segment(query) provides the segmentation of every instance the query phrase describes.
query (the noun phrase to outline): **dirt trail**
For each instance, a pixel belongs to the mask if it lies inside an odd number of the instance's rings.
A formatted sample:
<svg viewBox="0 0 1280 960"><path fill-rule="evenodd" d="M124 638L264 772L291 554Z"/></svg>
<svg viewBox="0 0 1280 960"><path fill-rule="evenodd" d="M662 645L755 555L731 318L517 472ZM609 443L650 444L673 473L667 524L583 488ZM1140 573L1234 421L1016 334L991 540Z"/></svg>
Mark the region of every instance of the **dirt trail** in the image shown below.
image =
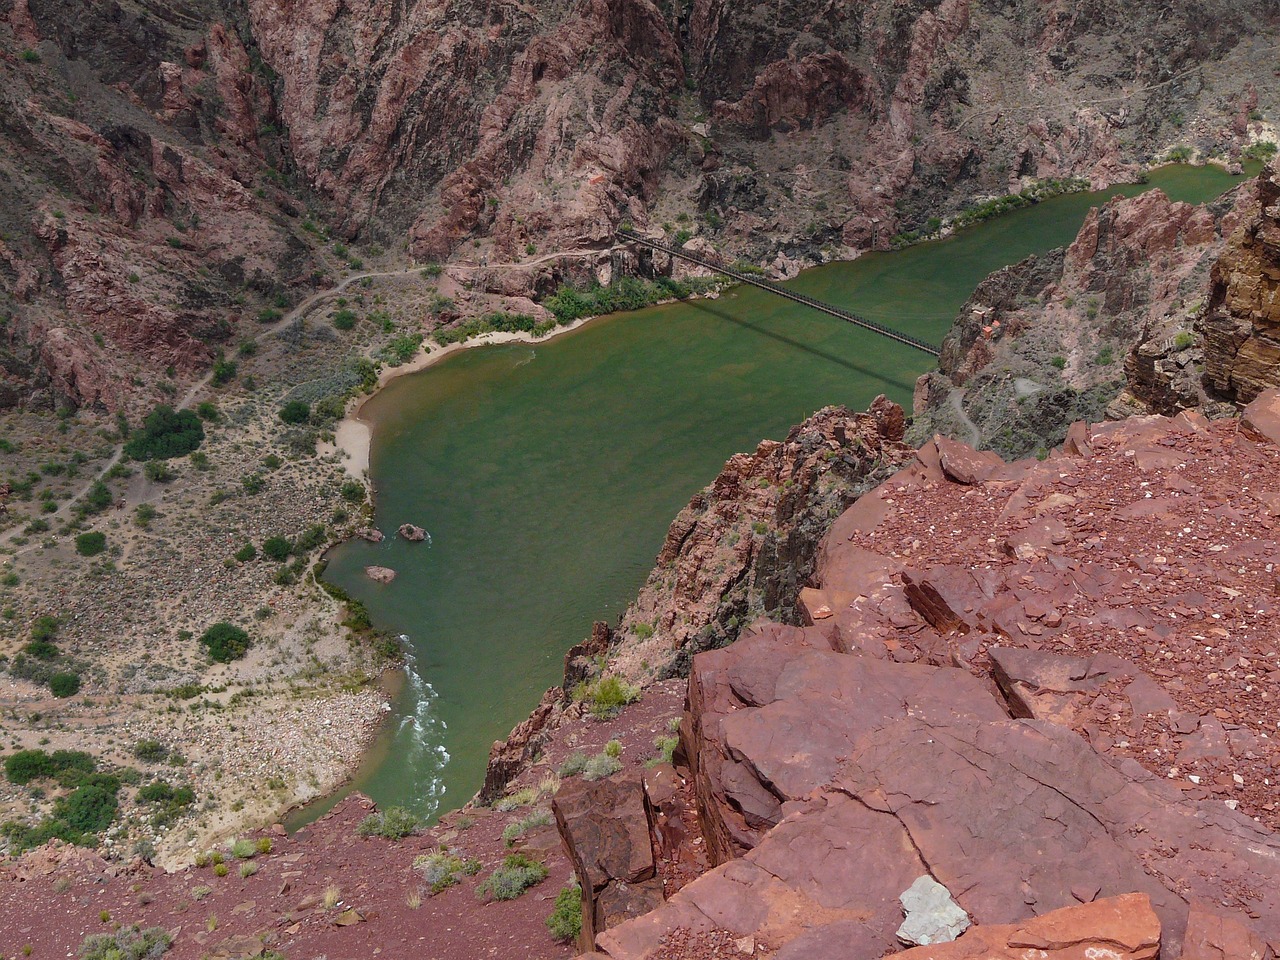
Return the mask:
<svg viewBox="0 0 1280 960"><path fill-rule="evenodd" d="M346 277L332 287L317 292L306 298L278 320L262 328L251 340L259 343L277 334L298 319L305 316L326 300L338 295L353 284L366 279L393 278L420 274L423 268L421 264L392 270L359 272ZM480 264L462 263L449 265L446 270L469 272L496 269L533 267L555 259L593 255L601 252L601 248L578 248L578 249L550 252L524 261ZM51 522L64 521L69 518L75 506L123 457L123 443L118 443L100 470L54 512L44 518ZM211 370L192 384L175 406L176 410L188 409L211 382L213 374ZM21 535L23 526L17 525L0 534L0 546L5 546ZM17 551L14 556L37 549L41 544L32 544Z"/></svg>

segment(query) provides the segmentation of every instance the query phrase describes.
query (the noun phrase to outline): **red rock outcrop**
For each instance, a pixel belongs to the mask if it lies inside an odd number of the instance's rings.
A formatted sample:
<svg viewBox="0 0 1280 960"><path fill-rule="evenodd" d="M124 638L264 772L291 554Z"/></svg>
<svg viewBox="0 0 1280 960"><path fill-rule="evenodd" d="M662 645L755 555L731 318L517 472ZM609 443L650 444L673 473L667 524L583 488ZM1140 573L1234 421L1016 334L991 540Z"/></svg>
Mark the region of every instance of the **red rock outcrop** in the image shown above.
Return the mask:
<svg viewBox="0 0 1280 960"><path fill-rule="evenodd" d="M1075 960L1093 957L1115 960L1157 960L1160 944L1160 923L1143 895L1131 894L1057 910L1016 925L991 925L974 927L958 941L914 948L891 956L896 960L1026 960L1030 953L1039 960Z"/></svg>
<svg viewBox="0 0 1280 960"><path fill-rule="evenodd" d="M1214 268L1211 296L1200 326L1205 338L1205 380L1220 396L1246 404L1264 390L1280 386L1280 171L1274 163L1256 182L1250 198L1254 212L1231 238L1227 249Z"/></svg>
<svg viewBox="0 0 1280 960"><path fill-rule="evenodd" d="M1072 429L1069 455L946 474L938 445L844 513L825 539L815 586L801 594L812 627L757 626L733 647L695 656L682 738L692 769L705 841L717 866L649 914L598 935L595 947L616 960L663 958L723 940L787 958L882 954L894 947L902 892L925 873L946 887L975 925L954 944L907 951L905 957L1000 957L1017 947L1084 957L1093 937L1121 957L1269 957L1280 936L1280 845L1270 784L1280 772L1280 754L1269 737L1280 713L1270 681L1280 663L1270 619L1280 493L1271 489L1280 451L1267 435L1279 391L1260 399L1247 429L1186 414ZM959 445L944 444L953 463L972 460ZM1108 924L1122 915L1132 921L1122 937Z"/></svg>
<svg viewBox="0 0 1280 960"><path fill-rule="evenodd" d="M880 396L864 414L833 406L822 410L791 431L784 442L763 441L754 453L733 456L711 486L693 498L672 524L646 586L624 616L615 634L629 653L617 666L625 675L642 676L641 662L684 675L693 651L732 642L740 627L764 612L783 620L794 619L793 596L811 573L814 551L832 516L914 454L902 441L905 420L901 408Z"/></svg>
<svg viewBox="0 0 1280 960"><path fill-rule="evenodd" d="M595 782L577 781L565 785L556 796L552 805L557 824L582 891L582 946L589 950L597 935L625 921L649 912L663 903L662 881L657 875L651 837L651 822L644 785L638 773Z"/></svg>

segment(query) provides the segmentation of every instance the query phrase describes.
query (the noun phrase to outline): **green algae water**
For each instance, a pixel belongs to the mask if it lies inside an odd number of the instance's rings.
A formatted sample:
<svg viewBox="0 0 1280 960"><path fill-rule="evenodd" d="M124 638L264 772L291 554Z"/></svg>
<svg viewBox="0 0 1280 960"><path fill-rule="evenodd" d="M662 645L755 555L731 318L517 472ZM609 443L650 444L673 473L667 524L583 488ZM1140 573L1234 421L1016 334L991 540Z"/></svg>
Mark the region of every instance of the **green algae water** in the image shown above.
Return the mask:
<svg viewBox="0 0 1280 960"><path fill-rule="evenodd" d="M587 635L594 619L615 620L647 576L670 521L733 453L751 450L763 438L781 439L792 425L828 403L862 409L880 392L909 407L914 379L933 366L927 355L755 288L738 286L715 301L691 301L607 317L547 343L492 346L461 352L436 366L391 382L363 411L375 426L371 460L377 524L389 537L378 545L355 540L335 550L326 576L366 604L377 626L405 636L410 651L407 680L396 699L388 728L352 786L387 804L434 814L462 805L481 785L489 747L525 717L545 689L560 682L564 651ZM1241 181L1214 167L1173 166L1153 172L1149 184L1063 196L973 227L949 239L806 271L791 287L938 344L961 306L989 272L1072 241L1089 208L1116 194L1133 195L1157 185L1174 199L1203 203ZM429 530L430 541L411 543L390 535L404 522ZM362 572L371 564L394 568L400 575L389 585L374 584ZM303 811L295 825L327 809L321 804Z"/></svg>

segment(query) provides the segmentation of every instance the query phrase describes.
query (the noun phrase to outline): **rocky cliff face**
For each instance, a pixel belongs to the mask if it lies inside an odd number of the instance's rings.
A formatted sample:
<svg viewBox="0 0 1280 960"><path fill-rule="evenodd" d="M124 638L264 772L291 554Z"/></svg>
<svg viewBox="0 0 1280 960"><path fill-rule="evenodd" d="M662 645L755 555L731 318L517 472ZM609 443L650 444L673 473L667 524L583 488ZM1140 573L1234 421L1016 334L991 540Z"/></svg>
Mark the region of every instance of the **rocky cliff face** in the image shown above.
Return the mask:
<svg viewBox="0 0 1280 960"><path fill-rule="evenodd" d="M1221 330L1223 309L1212 305L1224 266L1240 243L1240 224L1257 216L1260 185L1271 181L1266 174L1213 203L1201 206L1172 202L1158 189L1130 199L1117 199L1091 211L1072 245L999 271L977 288L945 339L939 371L922 378L917 389L912 439L922 443L932 432L953 435L1006 456L1020 456L1060 445L1074 420L1154 413L1169 415L1194 406L1229 415L1235 408L1216 403L1205 388L1223 351Z"/></svg>
<svg viewBox="0 0 1280 960"><path fill-rule="evenodd" d="M825 408L792 430L784 442L763 441L754 453L734 456L709 488L696 495L672 524L648 581L612 636L611 643L620 653L614 668L629 678L642 681L652 674L684 676L695 652L732 643L742 628L762 614L790 623L797 619L796 597L812 572L817 545L833 518L912 455L903 442L904 418L901 408L880 396L864 414L837 407Z"/></svg>
<svg viewBox="0 0 1280 960"><path fill-rule="evenodd" d="M6 316L3 395L10 403L90 405L120 410L132 395L155 385L167 368L178 381L204 367L250 312L301 284L315 266L295 222L301 209L270 177L283 158L268 136L275 114L269 85L252 62L229 9L168 7L161 13L144 6L16 0L0 25L6 52L0 60L4 94L0 101L0 204L6 241L0 252L0 307Z"/></svg>
<svg viewBox="0 0 1280 960"><path fill-rule="evenodd" d="M1199 326L1204 336L1205 382L1220 398L1247 404L1263 390L1280 385L1280 168L1274 165L1252 185L1244 199L1245 206L1239 219L1244 221L1231 236L1227 249L1215 265L1207 308Z"/></svg>
<svg viewBox="0 0 1280 960"><path fill-rule="evenodd" d="M771 262L781 253L809 258L888 244L896 234L980 195L1003 193L1030 178L1083 176L1099 184L1123 177L1173 141L1230 153L1257 133L1252 117L1275 107L1264 48L1277 29L1275 13L1266 2L1100 6L878 0L844 10L810 0L746 7L710 0L669 8L643 0L552 1L532 6L501 2L185 0L160 6L129 0L12 0L0 26L3 35L4 243L0 271L10 323L5 396L117 404L133 378L154 381L157 369L203 364L244 317L312 275L320 239L303 214L398 257L484 256L506 263L539 251L601 246L622 219L642 225L679 221L739 254ZM343 265L331 255L319 259L330 272Z"/></svg>

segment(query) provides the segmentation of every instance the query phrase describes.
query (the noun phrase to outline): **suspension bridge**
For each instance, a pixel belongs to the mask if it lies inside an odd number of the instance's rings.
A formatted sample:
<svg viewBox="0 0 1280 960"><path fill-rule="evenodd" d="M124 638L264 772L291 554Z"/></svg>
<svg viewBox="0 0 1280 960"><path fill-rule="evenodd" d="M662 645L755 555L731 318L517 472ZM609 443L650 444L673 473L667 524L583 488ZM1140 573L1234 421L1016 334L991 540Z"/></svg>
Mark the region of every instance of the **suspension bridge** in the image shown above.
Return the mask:
<svg viewBox="0 0 1280 960"><path fill-rule="evenodd" d="M626 228L618 228L616 236L627 242L638 244L711 270L739 282L757 287L792 301L839 318L867 330L935 357L941 356L938 347L844 309L797 292L775 281L736 269L703 256L648 238Z"/></svg>

